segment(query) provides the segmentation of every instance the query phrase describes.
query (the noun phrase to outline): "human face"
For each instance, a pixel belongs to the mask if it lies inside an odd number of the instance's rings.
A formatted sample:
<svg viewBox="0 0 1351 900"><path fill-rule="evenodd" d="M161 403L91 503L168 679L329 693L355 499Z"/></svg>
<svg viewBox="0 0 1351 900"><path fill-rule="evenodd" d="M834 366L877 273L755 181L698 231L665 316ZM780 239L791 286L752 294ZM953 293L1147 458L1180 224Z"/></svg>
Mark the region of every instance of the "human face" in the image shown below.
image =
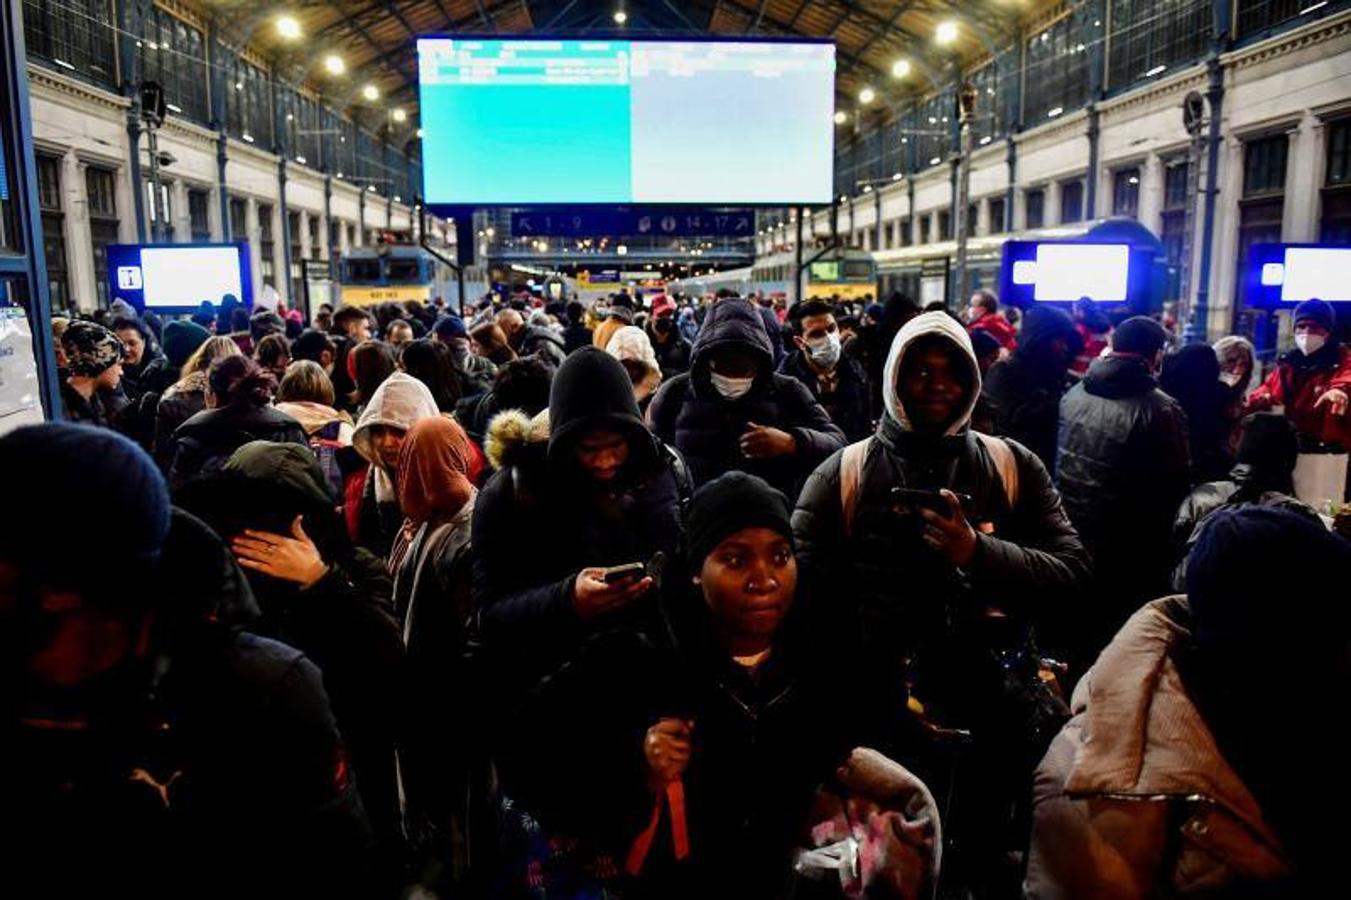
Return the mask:
<svg viewBox="0 0 1351 900"><path fill-rule="evenodd" d="M388 472L394 472L397 468L399 452L407 432L397 427L384 425L373 425L370 430L370 439L378 464Z"/></svg>
<svg viewBox="0 0 1351 900"><path fill-rule="evenodd" d="M906 413L915 429L941 432L948 428L959 413L966 389L962 376L964 372L955 347L931 344L906 351L897 382L897 390Z"/></svg>
<svg viewBox="0 0 1351 900"><path fill-rule="evenodd" d="M755 357L749 352L736 347L728 347L717 350L710 362L712 370L723 376L735 378L752 378L758 374L758 368Z"/></svg>
<svg viewBox="0 0 1351 900"><path fill-rule="evenodd" d="M352 320L349 320L346 324L346 330L349 337L358 343L371 339L372 334L370 321L368 317L363 317Z"/></svg>
<svg viewBox="0 0 1351 900"><path fill-rule="evenodd" d="M740 530L726 538L704 558L699 574L693 579L702 589L706 602L734 654L761 652L768 647L794 600L797 578L797 565L790 543L782 534L770 528L757 527Z"/></svg>
<svg viewBox="0 0 1351 900"><path fill-rule="evenodd" d="M825 314L805 317L801 320L802 334L794 337L795 344L801 349L806 351L809 344L820 341L831 334L838 334L839 330L833 314Z"/></svg>
<svg viewBox="0 0 1351 900"><path fill-rule="evenodd" d="M112 390L116 389L120 383L123 373L123 368L120 362L111 366L98 376L96 386L101 389Z"/></svg>
<svg viewBox="0 0 1351 900"><path fill-rule="evenodd" d="M599 482L608 482L614 480L627 460L630 452L627 440L622 434L605 428L587 433L580 438L576 446L575 454L578 464L587 475Z"/></svg>
<svg viewBox="0 0 1351 900"><path fill-rule="evenodd" d="M145 349L145 344L138 330L133 328L119 329L116 333L125 346L124 363L134 366L140 363Z"/></svg>
<svg viewBox="0 0 1351 900"><path fill-rule="evenodd" d="M395 347L405 343L410 342L413 338L411 327L406 324L391 326L388 342Z"/></svg>
<svg viewBox="0 0 1351 900"><path fill-rule="evenodd" d="M1305 319L1296 323L1294 333L1297 335L1306 334L1321 337L1325 339L1330 333L1328 329L1315 321Z"/></svg>
<svg viewBox="0 0 1351 900"><path fill-rule="evenodd" d="M1241 383L1247 378L1250 368L1249 362L1245 354L1238 354L1221 360L1221 373L1233 376L1235 384Z"/></svg>

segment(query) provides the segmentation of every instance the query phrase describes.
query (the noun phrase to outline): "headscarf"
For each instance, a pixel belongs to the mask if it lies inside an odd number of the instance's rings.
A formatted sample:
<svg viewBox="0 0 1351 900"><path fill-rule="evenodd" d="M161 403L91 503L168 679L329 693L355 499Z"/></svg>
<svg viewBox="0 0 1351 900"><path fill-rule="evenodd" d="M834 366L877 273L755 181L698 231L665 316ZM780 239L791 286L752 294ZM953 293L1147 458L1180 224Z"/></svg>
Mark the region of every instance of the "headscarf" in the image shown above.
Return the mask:
<svg viewBox="0 0 1351 900"><path fill-rule="evenodd" d="M380 465L370 439L370 428L379 425L397 428L407 431L417 420L439 416L439 411L429 389L421 382L403 372L394 372L376 390L359 418L352 439L353 445L360 455L372 464L375 481L376 498L380 502L392 502L396 500L393 481Z"/></svg>
<svg viewBox="0 0 1351 900"><path fill-rule="evenodd" d="M398 499L405 518L390 553L390 571L396 572L420 527L427 522L448 520L458 514L474 495L475 490L467 475L473 456L468 436L459 424L445 416L420 419L409 430L400 449L398 464Z"/></svg>

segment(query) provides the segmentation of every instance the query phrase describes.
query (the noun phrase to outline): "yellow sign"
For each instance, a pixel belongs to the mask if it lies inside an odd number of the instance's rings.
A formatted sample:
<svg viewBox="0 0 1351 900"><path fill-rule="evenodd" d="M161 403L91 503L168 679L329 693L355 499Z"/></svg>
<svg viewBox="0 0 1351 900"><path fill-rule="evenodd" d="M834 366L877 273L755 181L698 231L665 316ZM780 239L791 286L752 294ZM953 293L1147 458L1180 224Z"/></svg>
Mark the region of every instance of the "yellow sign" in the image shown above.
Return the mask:
<svg viewBox="0 0 1351 900"><path fill-rule="evenodd" d="M873 283L809 283L807 289L807 298L828 300L833 296L837 296L843 300L862 300L866 297L877 299L877 285Z"/></svg>
<svg viewBox="0 0 1351 900"><path fill-rule="evenodd" d="M411 300L426 302L430 300L431 286L418 286L363 287L343 284L341 288L341 300L343 305L363 306L387 302L400 302Z"/></svg>

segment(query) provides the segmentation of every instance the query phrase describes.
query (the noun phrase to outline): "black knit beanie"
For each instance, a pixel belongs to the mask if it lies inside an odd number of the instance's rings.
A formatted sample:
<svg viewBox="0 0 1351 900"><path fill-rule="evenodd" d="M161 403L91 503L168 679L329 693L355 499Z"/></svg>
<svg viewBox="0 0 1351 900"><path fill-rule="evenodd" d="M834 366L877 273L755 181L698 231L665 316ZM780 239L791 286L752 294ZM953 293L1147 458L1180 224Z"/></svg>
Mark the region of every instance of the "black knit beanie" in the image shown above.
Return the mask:
<svg viewBox="0 0 1351 900"><path fill-rule="evenodd" d="M1167 340L1167 333L1159 323L1146 316L1136 316L1123 321L1115 330L1111 339L1112 352L1123 354L1134 354L1149 359L1162 349Z"/></svg>
<svg viewBox="0 0 1351 900"><path fill-rule="evenodd" d="M694 494L687 514L686 531L686 562L693 567L698 567L704 558L727 537L743 529L761 527L777 531L791 541L792 535L789 504L785 496L760 477L732 470L701 486Z"/></svg>

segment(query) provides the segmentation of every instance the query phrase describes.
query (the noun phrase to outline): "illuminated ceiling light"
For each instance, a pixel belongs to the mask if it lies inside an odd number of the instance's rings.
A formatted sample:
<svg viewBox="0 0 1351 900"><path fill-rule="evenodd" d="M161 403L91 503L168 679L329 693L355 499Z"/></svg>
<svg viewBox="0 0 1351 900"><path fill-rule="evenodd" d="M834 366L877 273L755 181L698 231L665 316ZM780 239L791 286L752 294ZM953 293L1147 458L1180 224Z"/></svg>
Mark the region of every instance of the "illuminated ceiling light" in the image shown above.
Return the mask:
<svg viewBox="0 0 1351 900"><path fill-rule="evenodd" d="M290 40L296 40L300 38L302 34L301 26L298 20L294 16L287 14L283 14L276 19L275 26L278 33L283 39Z"/></svg>
<svg viewBox="0 0 1351 900"><path fill-rule="evenodd" d="M1150 69L1145 73L1145 77L1152 77L1160 74L1167 70L1167 66L1161 64Z"/></svg>
<svg viewBox="0 0 1351 900"><path fill-rule="evenodd" d="M871 185L864 185L862 189L862 193L866 194L871 193L873 189Z"/></svg>
<svg viewBox="0 0 1351 900"><path fill-rule="evenodd" d="M1063 114L1064 110L1060 105L1049 110L1047 113L1048 118L1053 118Z"/></svg>
<svg viewBox="0 0 1351 900"><path fill-rule="evenodd" d="M953 43L957 38L959 34L959 27L956 21L952 20L945 20L938 25L935 34L935 41L941 45L948 45Z"/></svg>
<svg viewBox="0 0 1351 900"><path fill-rule="evenodd" d="M891 71L894 78L903 79L909 76L911 72L911 64L907 59L902 59L896 61L893 65Z"/></svg>
<svg viewBox="0 0 1351 900"><path fill-rule="evenodd" d="M363 87L362 92L365 99L372 102L379 99L380 93L377 87L372 84L368 84Z"/></svg>
<svg viewBox="0 0 1351 900"><path fill-rule="evenodd" d="M616 255L627 255L628 251L627 245L622 244L616 245Z"/></svg>
<svg viewBox="0 0 1351 900"><path fill-rule="evenodd" d="M395 108L392 112L393 120L397 123L404 123L407 119L407 114L405 110L401 108Z"/></svg>
<svg viewBox="0 0 1351 900"><path fill-rule="evenodd" d="M894 181L900 181L904 177L902 172L898 172L893 174L892 179Z"/></svg>
<svg viewBox="0 0 1351 900"><path fill-rule="evenodd" d="M833 118L834 123L838 125L843 124L847 121L847 114L843 111L835 111Z"/></svg>
<svg viewBox="0 0 1351 900"><path fill-rule="evenodd" d="M937 156L930 158L930 165L936 165L941 162L941 158Z"/></svg>
<svg viewBox="0 0 1351 900"><path fill-rule="evenodd" d="M983 146L989 144L992 140L992 136L986 135L980 139L979 144Z"/></svg>
<svg viewBox="0 0 1351 900"><path fill-rule="evenodd" d="M416 130L416 137L421 140L424 136L424 131L421 127Z"/></svg>
<svg viewBox="0 0 1351 900"><path fill-rule="evenodd" d="M875 91L870 87L864 87L859 94L859 101L864 104L870 104L875 98Z"/></svg>
<svg viewBox="0 0 1351 900"><path fill-rule="evenodd" d="M324 59L324 66L327 72L333 75L342 75L345 71L345 63L341 56L334 54L328 54Z"/></svg>
<svg viewBox="0 0 1351 900"><path fill-rule="evenodd" d="M300 164L304 165L307 164L307 158L302 155L298 155L295 160Z"/></svg>
<svg viewBox="0 0 1351 900"><path fill-rule="evenodd" d="M622 25L626 23L628 18L627 13L622 9L616 11L613 16L613 19L616 24Z"/></svg>

